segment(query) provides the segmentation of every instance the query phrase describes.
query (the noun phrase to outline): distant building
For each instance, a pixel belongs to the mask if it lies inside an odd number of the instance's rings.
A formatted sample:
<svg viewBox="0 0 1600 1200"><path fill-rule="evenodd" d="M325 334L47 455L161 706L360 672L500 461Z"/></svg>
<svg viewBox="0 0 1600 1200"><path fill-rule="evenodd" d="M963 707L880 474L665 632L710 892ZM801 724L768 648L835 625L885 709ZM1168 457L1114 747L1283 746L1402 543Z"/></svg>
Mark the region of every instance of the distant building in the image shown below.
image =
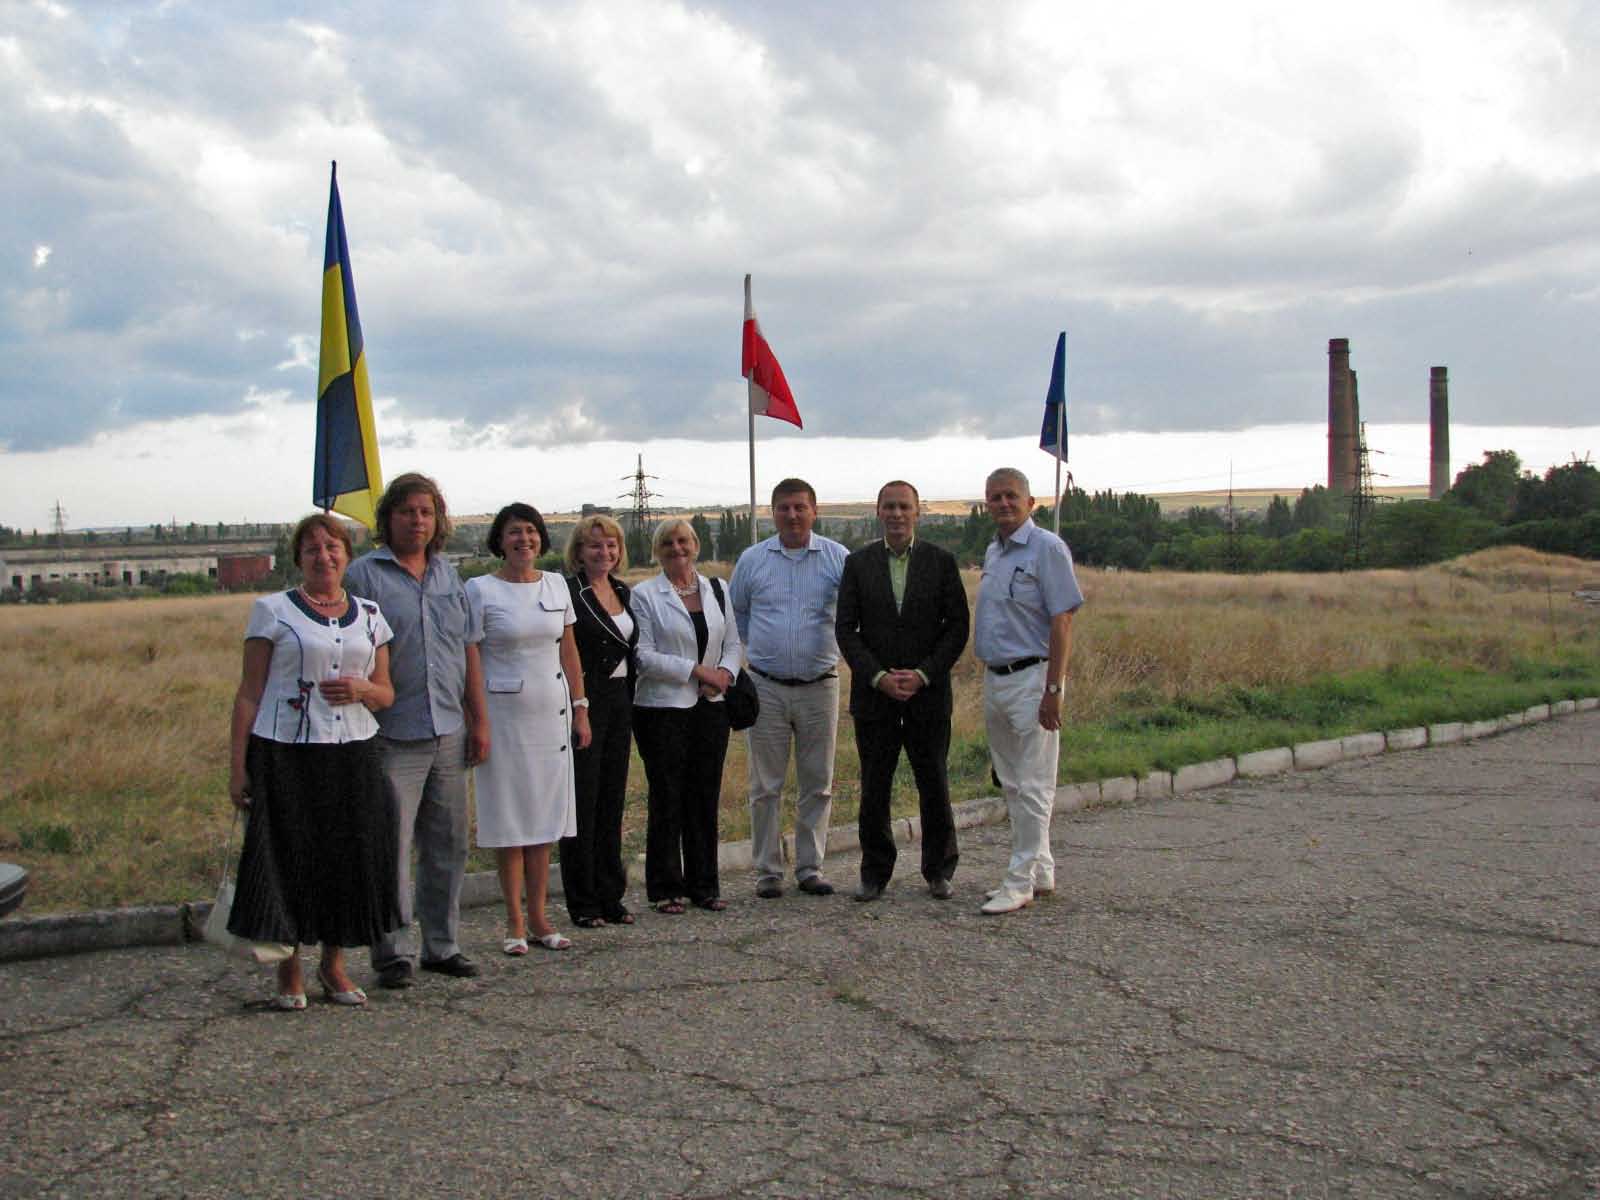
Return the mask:
<svg viewBox="0 0 1600 1200"><path fill-rule="evenodd" d="M203 545L182 549L152 545L132 546L74 547L67 553L49 548L0 550L0 587L25 591L52 584L71 583L100 588L158 586L173 575L198 575L214 579L225 589L249 587L269 575L275 563L272 551L233 545L224 550Z"/></svg>

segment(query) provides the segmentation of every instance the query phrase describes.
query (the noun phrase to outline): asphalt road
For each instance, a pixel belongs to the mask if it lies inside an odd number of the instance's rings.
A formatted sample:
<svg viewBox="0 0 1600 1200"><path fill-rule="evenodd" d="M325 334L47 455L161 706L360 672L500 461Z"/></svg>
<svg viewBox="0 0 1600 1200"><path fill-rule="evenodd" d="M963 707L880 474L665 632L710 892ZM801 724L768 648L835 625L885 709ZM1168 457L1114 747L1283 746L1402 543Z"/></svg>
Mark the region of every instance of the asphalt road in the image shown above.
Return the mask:
<svg viewBox="0 0 1600 1200"><path fill-rule="evenodd" d="M469 911L466 942L486 971L474 982L431 977L355 1012L316 1002L297 1015L266 1009L270 973L226 961L202 946L110 951L0 966L0 1195L463 1194L595 1196L1597 1196L1600 1182L1600 715L1593 711L1494 737L1057 819L1058 895L1013 916L982 918L976 907L1004 869L1006 828L966 830L955 901L933 902L916 880L914 848L882 903L797 895L759 902L746 875L723 880L733 907L576 934L576 950L502 959L495 908ZM854 856L829 860L835 882L853 883Z"/></svg>

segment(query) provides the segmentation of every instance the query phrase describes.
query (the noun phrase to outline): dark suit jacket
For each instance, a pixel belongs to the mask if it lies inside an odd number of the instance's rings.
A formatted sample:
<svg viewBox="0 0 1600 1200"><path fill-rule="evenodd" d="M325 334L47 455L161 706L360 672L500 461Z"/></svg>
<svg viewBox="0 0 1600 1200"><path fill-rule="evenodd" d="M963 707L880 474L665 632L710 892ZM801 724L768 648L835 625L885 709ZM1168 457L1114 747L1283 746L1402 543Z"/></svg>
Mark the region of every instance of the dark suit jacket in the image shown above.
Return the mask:
<svg viewBox="0 0 1600 1200"><path fill-rule="evenodd" d="M640 636L636 621L629 639L623 638L612 617L596 599L591 588L581 576L569 576L567 581L572 598L575 615L574 635L583 669L586 692L595 688L598 683L610 677L618 664L626 658L629 696L634 689L636 666L633 652ZM629 587L613 575L609 580L625 610L629 611Z"/></svg>
<svg viewBox="0 0 1600 1200"><path fill-rule="evenodd" d="M890 581L887 549L881 539L848 555L837 598L836 635L841 652L852 670L849 712L858 719L891 718L910 709L923 713L951 711L950 673L966 644L971 626L966 597L955 557L943 548L919 539L913 542L902 609L897 611ZM896 702L871 685L879 671L903 668L921 669L930 682L907 703Z"/></svg>

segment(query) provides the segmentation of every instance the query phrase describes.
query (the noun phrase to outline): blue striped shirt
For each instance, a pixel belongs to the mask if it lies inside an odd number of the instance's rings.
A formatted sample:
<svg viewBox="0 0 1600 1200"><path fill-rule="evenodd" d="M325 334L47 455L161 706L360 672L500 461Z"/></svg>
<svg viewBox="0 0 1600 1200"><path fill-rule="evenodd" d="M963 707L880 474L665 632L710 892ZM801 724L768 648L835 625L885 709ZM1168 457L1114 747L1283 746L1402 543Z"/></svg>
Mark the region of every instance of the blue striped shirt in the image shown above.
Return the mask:
<svg viewBox="0 0 1600 1200"><path fill-rule="evenodd" d="M834 631L838 589L847 553L843 545L813 533L806 549L787 550L776 535L754 545L740 556L729 585L729 594L748 663L762 673L782 678L813 679L833 671L840 657Z"/></svg>

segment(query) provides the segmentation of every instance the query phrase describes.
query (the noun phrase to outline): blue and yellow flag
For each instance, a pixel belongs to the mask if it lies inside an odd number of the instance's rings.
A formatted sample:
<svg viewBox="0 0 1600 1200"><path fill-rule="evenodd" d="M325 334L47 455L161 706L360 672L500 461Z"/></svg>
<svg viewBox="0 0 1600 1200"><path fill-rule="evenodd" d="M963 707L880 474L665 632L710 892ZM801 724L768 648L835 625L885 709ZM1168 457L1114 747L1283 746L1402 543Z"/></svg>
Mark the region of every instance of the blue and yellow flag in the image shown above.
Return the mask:
<svg viewBox="0 0 1600 1200"><path fill-rule="evenodd" d="M362 336L334 163L330 192L322 296L322 317L313 492L313 503L363 522L370 529L375 526L375 511L383 486Z"/></svg>

